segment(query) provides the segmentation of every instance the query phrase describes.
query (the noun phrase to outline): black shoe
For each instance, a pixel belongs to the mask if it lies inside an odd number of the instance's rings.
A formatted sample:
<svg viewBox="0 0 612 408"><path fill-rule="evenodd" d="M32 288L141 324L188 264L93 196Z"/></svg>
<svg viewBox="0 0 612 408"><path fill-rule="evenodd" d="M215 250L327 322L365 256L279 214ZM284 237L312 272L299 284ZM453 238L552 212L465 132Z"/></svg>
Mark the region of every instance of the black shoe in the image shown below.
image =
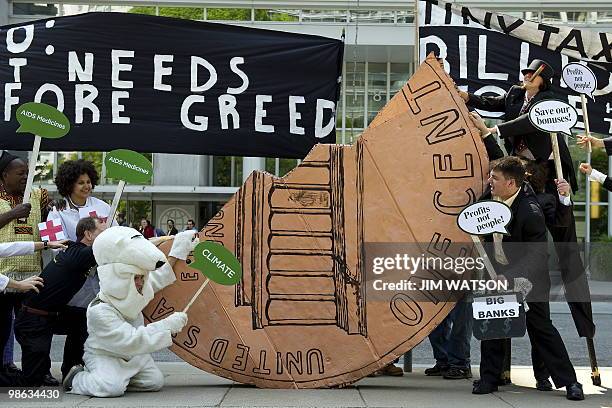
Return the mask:
<svg viewBox="0 0 612 408"><path fill-rule="evenodd" d="M473 387L472 394L482 395L485 394L490 394L490 393L498 391L498 387L496 384L492 384L484 382L480 380L476 381L474 381L474 385Z"/></svg>
<svg viewBox="0 0 612 408"><path fill-rule="evenodd" d="M83 365L74 365L64 377L63 380L63 389L66 391L70 391L72 390L72 386L73 380L76 375L77 374L83 371L84 371L84 369Z"/></svg>
<svg viewBox="0 0 612 408"><path fill-rule="evenodd" d="M424 370L425 375L430 376L441 376L445 374L445 372L450 368L447 366L436 363L433 367Z"/></svg>
<svg viewBox="0 0 612 408"><path fill-rule="evenodd" d="M552 391L553 389L553 387L550 381L549 382L548 378L545 379L536 381L536 389L540 391Z"/></svg>
<svg viewBox="0 0 612 408"><path fill-rule="evenodd" d="M7 364L2 367L2 372L8 375L22 375L22 371L13 363L9 363L11 364Z"/></svg>
<svg viewBox="0 0 612 408"><path fill-rule="evenodd" d="M566 386L566 396L567 400L580 401L585 399L583 391L582 386L580 383L576 382Z"/></svg>
<svg viewBox="0 0 612 408"><path fill-rule="evenodd" d="M43 378L42 385L45 386L53 386L51 387L59 386L60 382L49 373L47 373Z"/></svg>
<svg viewBox="0 0 612 408"><path fill-rule="evenodd" d="M472 378L471 368L469 367L450 367L443 375L444 380L445 379L467 379Z"/></svg>

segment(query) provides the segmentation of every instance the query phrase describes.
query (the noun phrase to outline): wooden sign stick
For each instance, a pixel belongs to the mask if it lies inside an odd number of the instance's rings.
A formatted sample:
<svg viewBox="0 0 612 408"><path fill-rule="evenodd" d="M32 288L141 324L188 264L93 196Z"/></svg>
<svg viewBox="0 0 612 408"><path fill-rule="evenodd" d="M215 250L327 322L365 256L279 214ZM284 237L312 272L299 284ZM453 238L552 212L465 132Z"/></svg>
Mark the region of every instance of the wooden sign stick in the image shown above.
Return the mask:
<svg viewBox="0 0 612 408"><path fill-rule="evenodd" d="M191 305L195 302L196 298L200 295L203 290L208 284L210 280L208 277L191 299L186 306L183 311L183 313L187 313L187 312Z"/></svg>
<svg viewBox="0 0 612 408"><path fill-rule="evenodd" d="M581 96L581 101L583 116L586 135L588 137L591 135L590 128L588 114L587 100L585 95L581 93L580 98ZM592 146L590 140L588 142L588 151L589 155L588 160L587 160L589 164L591 163L590 154L591 152L592 154Z"/></svg>
<svg viewBox="0 0 612 408"><path fill-rule="evenodd" d="M559 146L557 137L557 133L553 132L554 133L550 133L551 140L554 160L556 172L557 179L563 179L563 173L560 156L559 150Z"/></svg>
<svg viewBox="0 0 612 408"><path fill-rule="evenodd" d="M32 189L34 175L37 162L39 154L41 141L41 137L35 135L32 153L29 163L28 174L27 180L22 203L26 204L30 202L30 197Z"/></svg>
<svg viewBox="0 0 612 408"><path fill-rule="evenodd" d="M41 141L42 137L35 135L32 153L30 158L28 170L28 175L23 197L22 204L26 204L30 203L34 175L37 162L39 154ZM25 223L27 218L17 220L20 222Z"/></svg>
<svg viewBox="0 0 612 408"><path fill-rule="evenodd" d="M112 203L110 212L107 220L106 225L107 228L111 226L115 217L115 213L117 209L121 196L125 187L126 182L124 180L120 180L117 186L117 189L114 196Z"/></svg>
<svg viewBox="0 0 612 408"><path fill-rule="evenodd" d="M497 275L491 262L478 236L470 235L471 238L480 256L483 260L485 264L485 267L491 279L497 279Z"/></svg>
<svg viewBox="0 0 612 408"><path fill-rule="evenodd" d="M591 338L586 338L587 347L591 366L591 377L593 385L597 386L601 386L601 381L593 339ZM590 128L588 114L587 100L585 95L581 93L581 100L584 124L587 137L590 137ZM591 164L592 145L589 139L588 145L587 162ZM587 202L587 208L590 210L590 191L586 196ZM587 211L588 215L586 216L590 216L590 211ZM586 187L591 187L588 183Z"/></svg>

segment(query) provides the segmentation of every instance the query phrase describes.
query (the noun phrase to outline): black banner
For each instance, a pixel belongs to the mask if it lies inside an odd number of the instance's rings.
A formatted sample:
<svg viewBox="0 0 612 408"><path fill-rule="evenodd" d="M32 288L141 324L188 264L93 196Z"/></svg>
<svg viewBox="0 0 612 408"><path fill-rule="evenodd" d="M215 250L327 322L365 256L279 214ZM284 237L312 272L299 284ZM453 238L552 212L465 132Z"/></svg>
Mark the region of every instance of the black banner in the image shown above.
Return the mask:
<svg viewBox="0 0 612 408"><path fill-rule="evenodd" d="M70 133L62 139L43 139L41 150L64 151L107 151L119 148L148 152L303 158L315 143L335 143L335 105L339 93L343 46L341 41L329 38L145 15L113 13L91 13L74 16L56 18L0 28L0 100L4 109L0 127L0 149L32 150L33 136L14 133L18 126L15 116L17 106L30 101L44 102L57 107L66 114L72 125Z"/></svg>
<svg viewBox="0 0 612 408"><path fill-rule="evenodd" d="M580 39L588 36L580 36L580 29L558 30L551 26L534 23L508 16L442 2L419 0L419 31L421 60L431 51L446 60L445 67L460 89L480 95L500 95L522 80L521 71L534 59L546 60L556 72L553 82L553 91L559 99L565 100L577 109L579 116L576 128L584 129L581 99L580 95L569 89L561 78L562 66L579 60L567 54L580 54L587 45ZM602 60L595 61L582 59L584 63L594 72L597 78L598 88L594 93L594 100L587 97L590 131L605 134L612 134L612 63ZM550 47L554 38L553 32L568 31L567 40L556 40L562 46ZM480 112L491 119L500 117L500 113ZM494 30L495 26L503 27L504 31ZM481 22L476 16L483 17ZM481 23L491 28L485 28ZM534 43L535 39L541 42Z"/></svg>

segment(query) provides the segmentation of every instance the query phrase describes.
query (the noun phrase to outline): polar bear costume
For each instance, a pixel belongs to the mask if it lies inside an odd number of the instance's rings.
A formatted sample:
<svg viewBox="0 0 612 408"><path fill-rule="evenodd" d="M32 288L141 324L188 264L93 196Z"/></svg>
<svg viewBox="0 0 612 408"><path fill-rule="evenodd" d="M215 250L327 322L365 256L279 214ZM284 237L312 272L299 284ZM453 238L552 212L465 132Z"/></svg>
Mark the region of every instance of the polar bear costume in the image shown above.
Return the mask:
<svg viewBox="0 0 612 408"><path fill-rule="evenodd" d="M172 334L180 332L187 322L187 314L176 312L161 320L145 326L142 311L153 297L155 292L175 282L175 275L164 254L136 230L128 227L116 226L103 231L93 243L93 252L97 263L100 282L100 292L87 308L87 323L89 336L85 344L84 360L85 368L78 366L72 369L78 373L69 372L67 380L72 393L100 397L113 397L123 395L125 391L156 391L162 388L164 381L163 374L155 364L150 353L169 347L172 343ZM176 234L169 256L185 260L197 242L194 230ZM142 294L138 291L134 282L134 275L144 275Z"/></svg>

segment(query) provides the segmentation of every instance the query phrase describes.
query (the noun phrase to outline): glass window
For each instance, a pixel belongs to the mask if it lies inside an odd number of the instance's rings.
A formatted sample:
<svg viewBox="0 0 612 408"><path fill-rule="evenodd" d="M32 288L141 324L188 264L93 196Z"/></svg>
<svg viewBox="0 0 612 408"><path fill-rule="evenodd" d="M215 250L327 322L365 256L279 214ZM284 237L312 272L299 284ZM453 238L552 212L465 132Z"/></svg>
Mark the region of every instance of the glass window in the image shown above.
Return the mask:
<svg viewBox="0 0 612 408"><path fill-rule="evenodd" d="M526 11L523 19L534 22L539 22L540 20L540 12L536 11Z"/></svg>
<svg viewBox="0 0 612 408"><path fill-rule="evenodd" d="M267 9L255 9L255 21L273 21L290 22L294 22L299 21L300 10L289 10Z"/></svg>
<svg viewBox="0 0 612 408"><path fill-rule="evenodd" d="M347 104L345 112L346 112L346 118L345 120L346 128L356 128L361 129L365 127L364 116L364 98L363 91L360 93L349 92L347 89L347 96L346 100Z"/></svg>
<svg viewBox="0 0 612 408"><path fill-rule="evenodd" d="M360 137L363 132L363 129L348 129L345 136L346 138L345 140L345 144L350 145L354 144L356 140Z"/></svg>
<svg viewBox="0 0 612 408"><path fill-rule="evenodd" d="M140 226L140 222L142 218L149 220L153 225L152 214L152 202L149 200L129 200L129 203L127 205L127 217L128 225L134 228L138 229Z"/></svg>
<svg viewBox="0 0 612 408"><path fill-rule="evenodd" d="M365 126L365 100L364 96L365 86L365 63L346 62L346 106L345 110L346 114L346 128L354 128L363 129Z"/></svg>
<svg viewBox="0 0 612 408"><path fill-rule="evenodd" d="M40 152L37 162L35 170L35 175L33 181L34 184L40 183L44 184L53 183L53 164L54 156L52 152Z"/></svg>
<svg viewBox="0 0 612 408"><path fill-rule="evenodd" d="M607 24L612 23L612 11L601 11L596 13L596 18L595 22L598 23L603 23Z"/></svg>
<svg viewBox="0 0 612 408"><path fill-rule="evenodd" d="M385 105L387 101L387 63L369 63L368 66L368 123L372 121L378 113Z"/></svg>
<svg viewBox="0 0 612 408"><path fill-rule="evenodd" d="M541 14L542 18L541 19L542 22L560 22L567 23L567 13L565 12L549 11L543 11Z"/></svg>
<svg viewBox="0 0 612 408"><path fill-rule="evenodd" d="M213 186L242 186L242 157L222 156L213 156Z"/></svg>
<svg viewBox="0 0 612 408"><path fill-rule="evenodd" d="M415 22L414 11L412 10L401 10L396 12L397 14L397 23L413 23Z"/></svg>
<svg viewBox="0 0 612 408"><path fill-rule="evenodd" d="M58 8L52 3L13 3L13 15L33 15L52 16L56 16L58 12Z"/></svg>
<svg viewBox="0 0 612 408"><path fill-rule="evenodd" d="M347 22L347 10L302 10L302 22Z"/></svg>
<svg viewBox="0 0 612 408"><path fill-rule="evenodd" d="M298 165L298 159L292 159L266 158L266 166L265 170L270 173L275 175L281 177L285 175L292 170ZM278 162L278 175L276 170L277 160Z"/></svg>
<svg viewBox="0 0 612 408"><path fill-rule="evenodd" d="M353 22L357 21L367 23L394 23L395 13L394 11L380 10L350 10L350 21Z"/></svg>
<svg viewBox="0 0 612 408"><path fill-rule="evenodd" d="M587 12L583 11L570 11L566 12L567 17L567 21L571 23L585 23L589 20L589 16Z"/></svg>
<svg viewBox="0 0 612 408"><path fill-rule="evenodd" d="M159 7L159 16L161 16L177 18L193 20L203 20L204 16L204 8L184 7ZM145 14L152 15L156 15L156 7L133 7L129 9L129 13Z"/></svg>
<svg viewBox="0 0 612 408"><path fill-rule="evenodd" d="M139 14L152 15L156 15L156 9L155 7L145 6L136 6L138 7L133 7L129 9L129 13Z"/></svg>
<svg viewBox="0 0 612 408"><path fill-rule="evenodd" d="M390 72L390 97L392 97L405 85L412 74L412 69L411 64L403 63L391 63Z"/></svg>
<svg viewBox="0 0 612 408"><path fill-rule="evenodd" d="M207 20L230 21L251 21L251 9L241 8L208 8L206 11L206 16Z"/></svg>

